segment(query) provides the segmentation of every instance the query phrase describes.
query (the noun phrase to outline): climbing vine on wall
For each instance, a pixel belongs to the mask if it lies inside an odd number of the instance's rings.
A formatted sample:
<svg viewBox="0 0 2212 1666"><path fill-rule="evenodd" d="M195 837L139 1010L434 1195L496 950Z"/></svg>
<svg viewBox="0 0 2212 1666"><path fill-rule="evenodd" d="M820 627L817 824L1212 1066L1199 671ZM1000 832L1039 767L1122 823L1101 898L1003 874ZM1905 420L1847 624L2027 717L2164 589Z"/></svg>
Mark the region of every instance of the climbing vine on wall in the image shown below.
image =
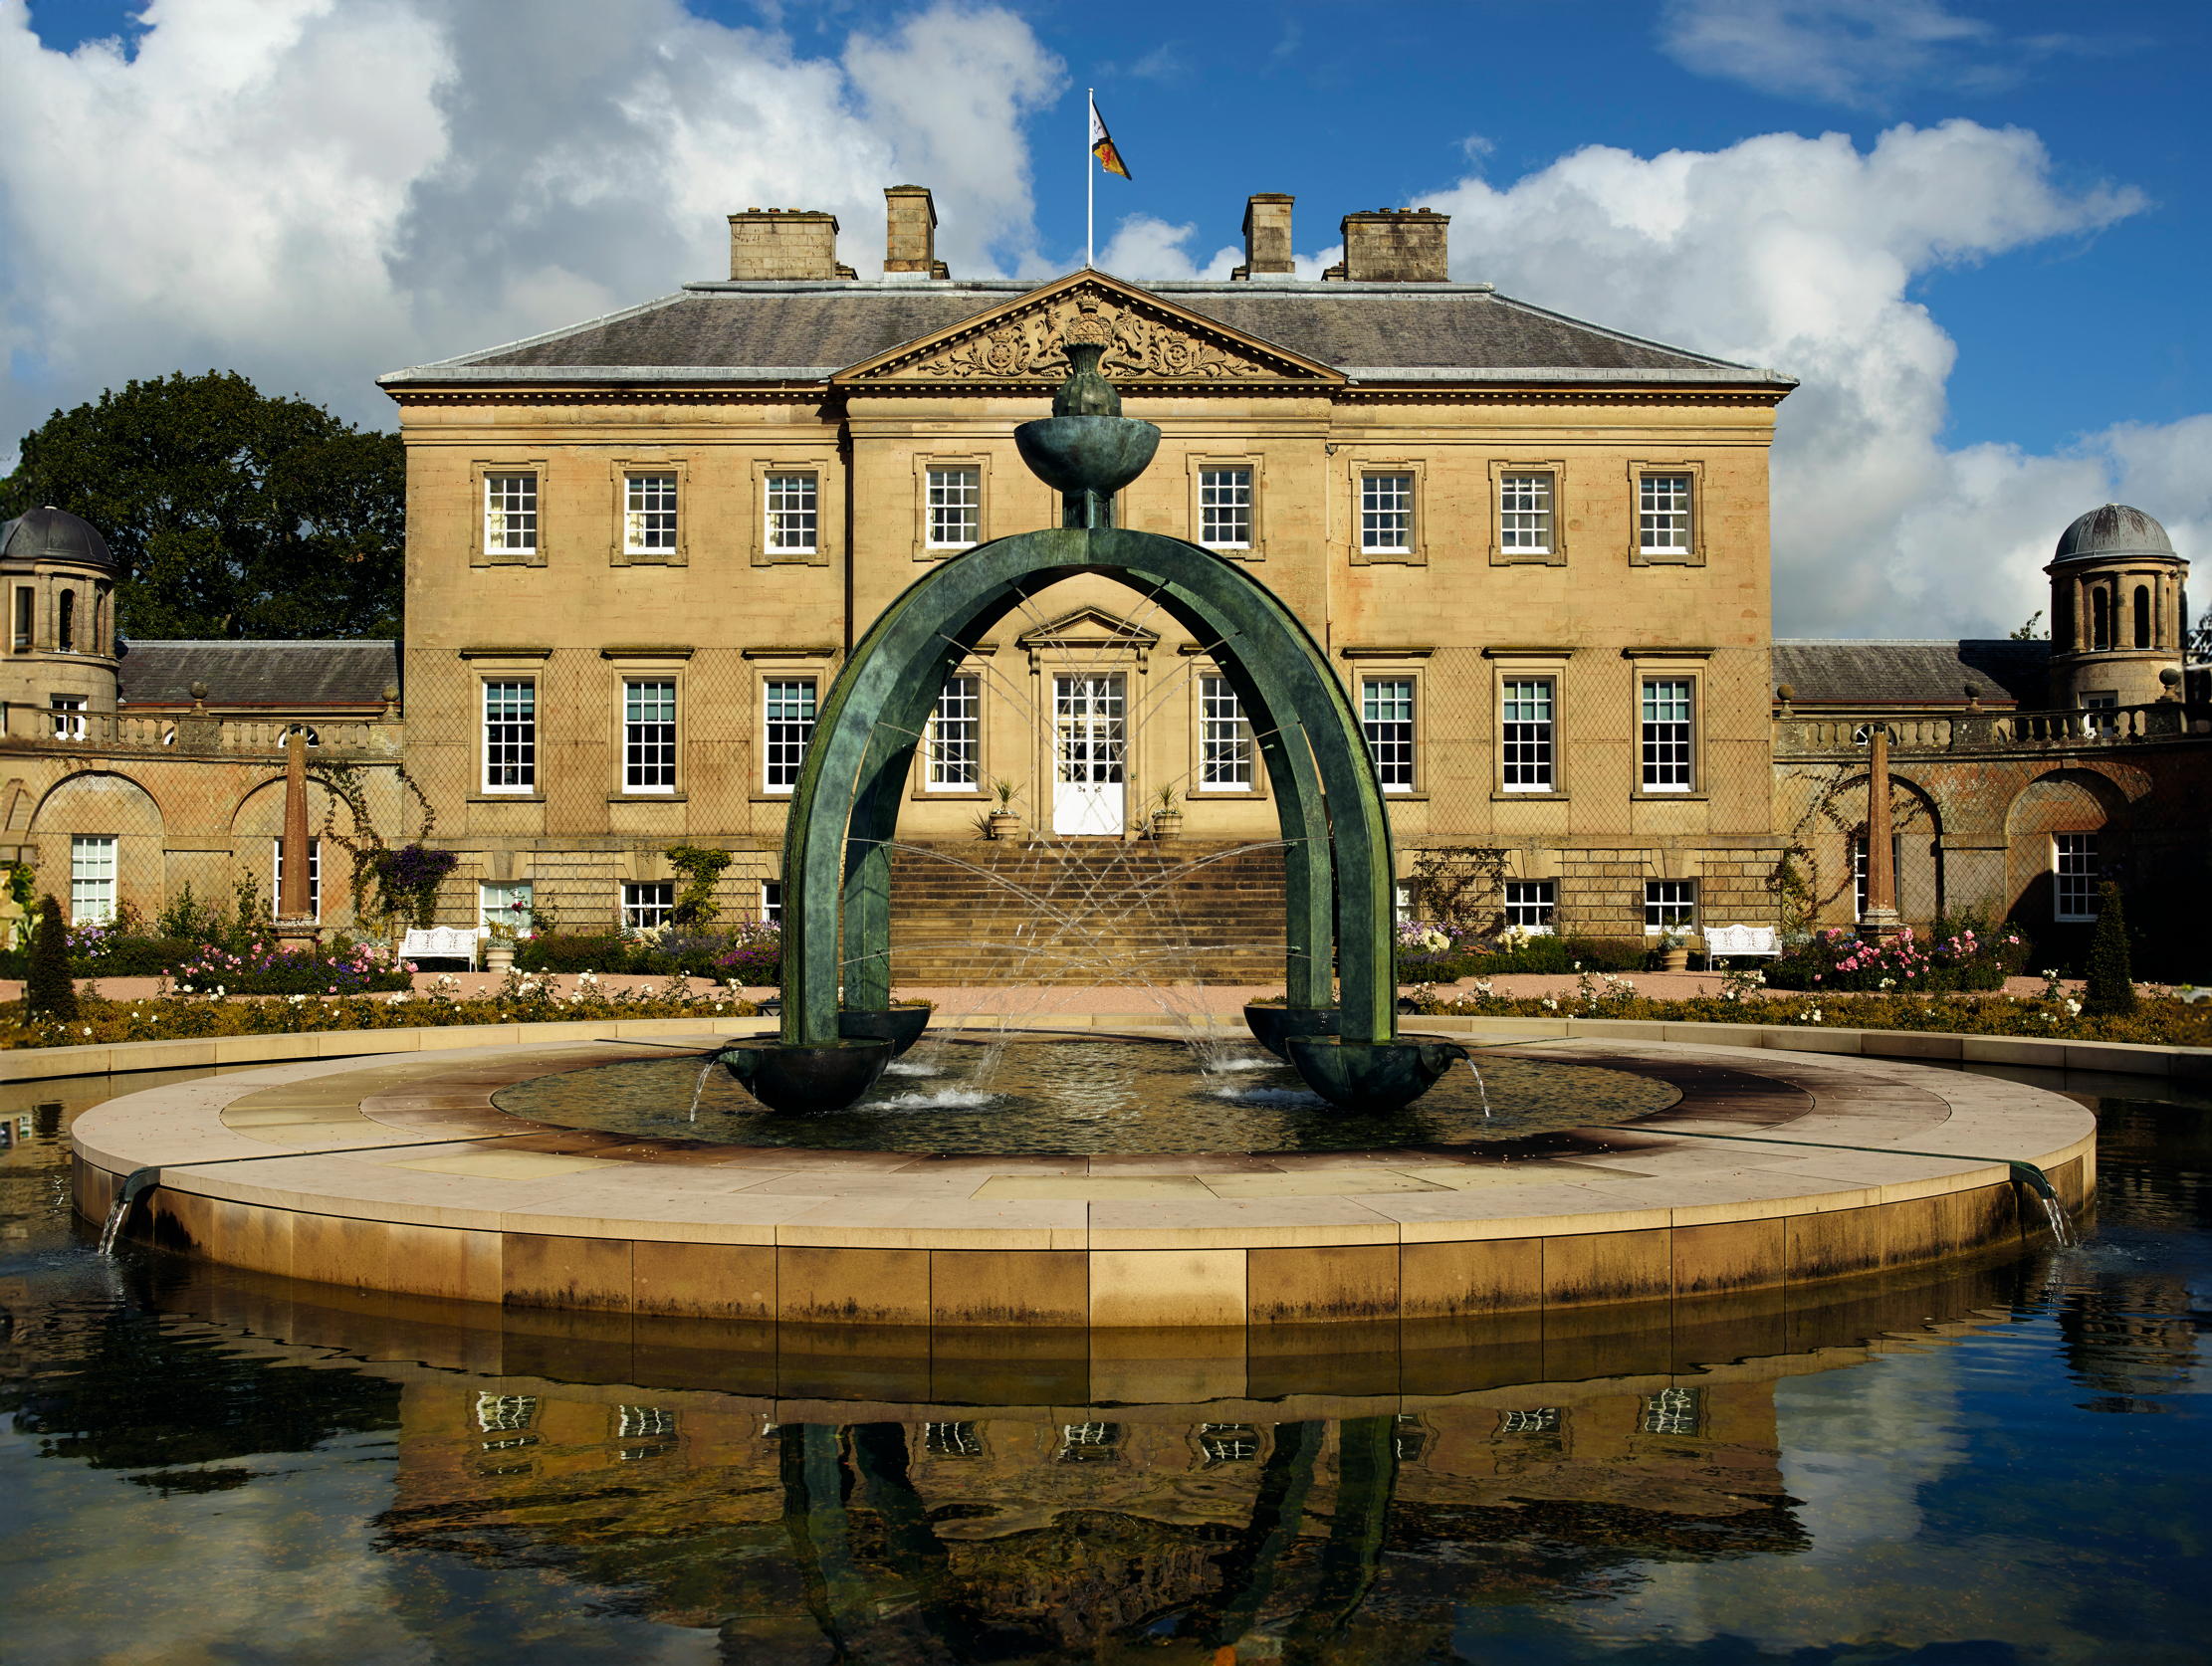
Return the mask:
<svg viewBox="0 0 2212 1666"><path fill-rule="evenodd" d="M732 851L716 848L681 845L670 848L666 854L670 865L686 879L685 889L674 899L670 923L679 926L705 926L718 918L721 911L713 897L715 885L734 859Z"/></svg>
<svg viewBox="0 0 2212 1666"><path fill-rule="evenodd" d="M1415 911L1420 917L1446 926L1475 929L1496 924L1502 904L1502 889L1509 853L1500 847L1446 846L1415 851L1410 886Z"/></svg>
<svg viewBox="0 0 2212 1666"><path fill-rule="evenodd" d="M334 761L316 761L311 766L309 778L326 789L327 799L321 836L347 852L350 863L350 887L355 917L364 920L375 916L425 927L431 923L437 887L459 863L454 853L428 851L424 845L434 830L435 814L429 799L403 767L394 767L394 774L419 811L419 823L414 838L395 850L376 829L358 765ZM339 831L336 814L342 804L347 814L351 831Z"/></svg>

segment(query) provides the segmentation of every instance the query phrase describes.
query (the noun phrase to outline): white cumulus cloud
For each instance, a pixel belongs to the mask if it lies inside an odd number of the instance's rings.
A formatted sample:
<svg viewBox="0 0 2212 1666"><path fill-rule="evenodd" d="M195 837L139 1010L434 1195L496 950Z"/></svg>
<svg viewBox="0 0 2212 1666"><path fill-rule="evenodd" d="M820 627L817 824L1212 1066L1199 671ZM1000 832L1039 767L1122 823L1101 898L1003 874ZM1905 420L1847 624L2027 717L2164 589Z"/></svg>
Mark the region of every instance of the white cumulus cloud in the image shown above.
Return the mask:
<svg viewBox="0 0 2212 1666"><path fill-rule="evenodd" d="M808 56L776 30L727 27L692 15L678 0L533 0L528 28L496 0L149 0L133 45L96 41L64 54L40 45L22 0L0 0L0 104L9 124L0 159L0 451L48 412L133 377L222 365L383 426L391 413L371 384L375 372L556 326L727 271L726 213L750 205L822 207L840 216L843 257L865 272L881 260L884 185L909 180L934 187L942 213L941 254L970 276L1036 267L1024 116L1059 91L1060 64L1010 11L950 1L897 21L865 13L831 55Z"/></svg>
<svg viewBox="0 0 2212 1666"><path fill-rule="evenodd" d="M1794 374L1803 384L1783 405L1773 466L1777 627L1781 634L2001 634L2043 603L2042 564L2069 519L2111 498L2136 504L2202 548L2212 521L2212 418L2089 434L2057 456L1997 444L1948 449L1941 440L1955 344L1909 287L1930 270L2093 232L2144 206L2128 188L2063 189L2034 134L1955 120L1931 128L1893 127L1864 152L1843 135L1763 134L1722 150L1646 156L1591 146L1501 188L1473 177L1424 200L1452 215L1453 275L1604 324Z"/></svg>

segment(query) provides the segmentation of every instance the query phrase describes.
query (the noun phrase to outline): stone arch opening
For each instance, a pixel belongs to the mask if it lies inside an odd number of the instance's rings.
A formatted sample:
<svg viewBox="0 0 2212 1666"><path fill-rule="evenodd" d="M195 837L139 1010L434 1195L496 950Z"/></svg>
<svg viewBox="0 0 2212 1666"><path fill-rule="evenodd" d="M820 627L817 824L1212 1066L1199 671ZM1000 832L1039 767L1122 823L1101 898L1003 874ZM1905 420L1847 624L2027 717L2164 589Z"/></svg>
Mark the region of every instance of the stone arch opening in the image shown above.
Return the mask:
<svg viewBox="0 0 2212 1666"><path fill-rule="evenodd" d="M159 802L140 782L119 772L93 770L67 775L48 790L30 819L30 841L36 848L40 891L53 894L72 918L93 918L103 898L109 915L125 905L149 916L161 907L164 818Z"/></svg>
<svg viewBox="0 0 2212 1666"><path fill-rule="evenodd" d="M2080 923L2083 911L2069 905L2061 872L2079 873L2087 860L2094 881L2123 877L2128 855L2127 795L2116 783L2095 770L2061 768L2042 774L2016 794L2006 811L2007 887L2012 913L2032 930Z"/></svg>

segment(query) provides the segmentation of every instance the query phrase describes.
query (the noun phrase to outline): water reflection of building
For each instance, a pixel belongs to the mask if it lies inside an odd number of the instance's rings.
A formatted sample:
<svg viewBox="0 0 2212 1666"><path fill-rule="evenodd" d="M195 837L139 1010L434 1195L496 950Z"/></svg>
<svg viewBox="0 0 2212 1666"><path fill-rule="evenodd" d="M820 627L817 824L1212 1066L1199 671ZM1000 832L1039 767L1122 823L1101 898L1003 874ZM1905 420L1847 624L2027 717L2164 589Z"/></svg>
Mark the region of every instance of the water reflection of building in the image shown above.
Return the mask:
<svg viewBox="0 0 2212 1666"><path fill-rule="evenodd" d="M1632 1559L1704 1558L1803 1548L1780 1478L1771 1380L1551 1389L1560 1403L1508 1403L1495 1394L1397 1413L1284 1422L1146 1408L1048 1414L988 1409L854 1424L774 1424L757 1406L644 1403L553 1388L518 1394L449 1379L411 1382L402 1395L400 1485L382 1528L390 1547L507 1558L520 1535L582 1577L652 1584L655 1616L770 1647L801 1611L854 1647L898 1612L926 1632L1018 1635L1032 1646L1073 1647L1134 1628L1210 1648L1388 1597L1411 1622L1439 1624L1468 1588L1554 1590Z"/></svg>
<svg viewBox="0 0 2212 1666"><path fill-rule="evenodd" d="M2057 1314L2066 1361L2083 1384L2108 1400L2106 1409L2131 1409L2129 1401L2185 1390L2196 1370L2202 1318L2187 1281L2178 1275L2146 1275L2110 1277L2090 1286L2068 1289L2058 1302Z"/></svg>

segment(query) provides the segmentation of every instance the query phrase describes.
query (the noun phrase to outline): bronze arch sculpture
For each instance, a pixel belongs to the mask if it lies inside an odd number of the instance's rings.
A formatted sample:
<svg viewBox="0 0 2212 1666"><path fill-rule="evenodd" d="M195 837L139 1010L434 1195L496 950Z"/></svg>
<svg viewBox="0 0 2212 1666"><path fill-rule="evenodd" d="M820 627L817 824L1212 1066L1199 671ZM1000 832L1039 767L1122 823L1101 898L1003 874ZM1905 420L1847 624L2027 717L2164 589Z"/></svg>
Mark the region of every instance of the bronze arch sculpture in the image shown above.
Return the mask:
<svg viewBox="0 0 2212 1666"><path fill-rule="evenodd" d="M889 1009L889 849L914 752L945 680L996 622L1033 592L1082 573L1105 575L1146 593L1201 642L1242 701L1268 770L1286 851L1286 990L1292 1008L1336 1008L1336 1034L1293 1045L1292 1061L1315 1089L1338 1104L1402 1105L1426 1089L1458 1050L1397 1041L1391 843L1387 815L1354 708L1318 646L1283 604L1238 564L1181 539L1111 527L1110 496L1149 463L1158 430L1118 416L1118 399L1093 368L1098 348L1077 341L1069 351L1078 368L1054 404L1059 415L1017 431L1030 466L1065 493L1067 525L982 543L928 571L887 608L853 650L822 705L788 814L783 867L783 999L779 1042L733 1046L724 1059L770 1105L849 1104L872 1084L890 1045L851 1017Z"/></svg>

